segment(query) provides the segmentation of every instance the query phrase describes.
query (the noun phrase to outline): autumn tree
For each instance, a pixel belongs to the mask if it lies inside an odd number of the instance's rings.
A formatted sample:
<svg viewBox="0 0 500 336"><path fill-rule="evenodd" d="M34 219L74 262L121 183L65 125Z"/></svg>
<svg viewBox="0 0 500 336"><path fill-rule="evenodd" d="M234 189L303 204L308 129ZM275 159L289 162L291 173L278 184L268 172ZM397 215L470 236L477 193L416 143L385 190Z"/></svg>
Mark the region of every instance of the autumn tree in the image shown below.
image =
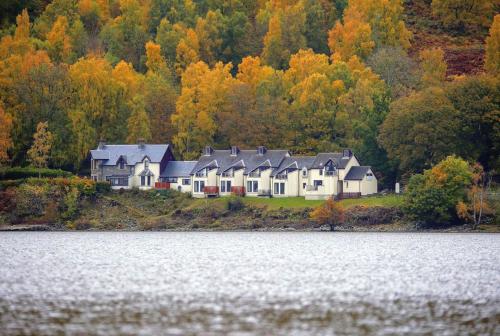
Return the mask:
<svg viewBox="0 0 500 336"><path fill-rule="evenodd" d="M355 55L365 59L375 47L390 46L402 48L406 50L410 47L411 32L406 27L402 18L403 8L401 0L350 0L348 7L344 10L343 23L337 22L335 26L329 33L329 46L333 56L336 53L340 55L341 59L348 60L350 56Z"/></svg>
<svg viewBox="0 0 500 336"><path fill-rule="evenodd" d="M277 69L282 69L286 67L291 55L295 53L299 50L306 47L305 32L305 25L306 19L303 2L299 1L294 4L281 3L277 1L273 4L273 8L269 10L268 29L263 41L262 59L269 65Z"/></svg>
<svg viewBox="0 0 500 336"><path fill-rule="evenodd" d="M393 98L398 98L409 95L417 86L420 76L416 62L411 58L407 54L401 47L383 47L378 50L368 58L367 63L373 70L377 74L384 80L391 90L391 94Z"/></svg>
<svg viewBox="0 0 500 336"><path fill-rule="evenodd" d="M337 21L334 27L329 31L328 38L328 44L333 58L338 57L343 60L347 61L352 56L356 55L364 59L366 59L371 53L375 46L375 43L372 39L372 31L370 26L368 23L361 21L356 17L349 17L349 16L344 19L344 23Z"/></svg>
<svg viewBox="0 0 500 336"><path fill-rule="evenodd" d="M421 80L424 87L434 86L438 86L443 83L446 78L447 65L444 59L444 51L440 48L433 48L431 49L426 49L421 51L419 55L420 60L422 69L422 76Z"/></svg>
<svg viewBox="0 0 500 336"><path fill-rule="evenodd" d="M466 27L475 26L480 26L487 27L491 21L492 16L494 9L494 1L486 0L432 0L431 6L433 15L437 17L445 26L464 32Z"/></svg>
<svg viewBox="0 0 500 336"><path fill-rule="evenodd" d="M131 112L130 116L127 121L127 128L128 132L127 141L129 143L134 143L138 141L138 139L143 139L147 141L151 140L151 134L150 127L149 118L145 110L145 105L143 96L136 96L131 103Z"/></svg>
<svg viewBox="0 0 500 336"><path fill-rule="evenodd" d="M330 198L312 211L310 215L312 219L321 225L328 225L331 231L334 231L336 226L344 222L344 210L341 205L337 202Z"/></svg>
<svg viewBox="0 0 500 336"><path fill-rule="evenodd" d="M68 24L67 18L63 16L59 16L56 20L51 30L47 35L48 48L51 59L57 62L63 62L61 61L69 62L71 55L72 51L72 47L70 37L67 33L69 29Z"/></svg>
<svg viewBox="0 0 500 336"><path fill-rule="evenodd" d="M11 132L12 126L12 117L4 111L1 101L0 103L0 165L8 161L9 159L8 151L12 146Z"/></svg>
<svg viewBox="0 0 500 336"><path fill-rule="evenodd" d="M460 158L455 156L448 156L430 169L424 171L423 174L416 174L411 177L405 194L403 209L407 217L416 222L419 227L446 226L458 221L457 206L466 200L467 192L471 182L473 174L467 162Z"/></svg>
<svg viewBox="0 0 500 336"><path fill-rule="evenodd" d="M147 8L137 0L120 0L120 15L115 18L108 21L101 31L100 36L111 58L115 57L132 63L138 70L142 70L141 57L144 53L144 48L149 36L147 28L148 22Z"/></svg>
<svg viewBox="0 0 500 336"><path fill-rule="evenodd" d="M495 76L500 74L500 14L496 14L494 19L489 31L489 35L486 39L486 43L485 64L485 69L491 74Z"/></svg>
<svg viewBox="0 0 500 336"><path fill-rule="evenodd" d="M156 73L166 78L170 78L170 71L168 67L165 59L161 53L161 49L160 45L155 43L151 41L148 41L145 46L146 50L146 66L148 71Z"/></svg>
<svg viewBox="0 0 500 336"><path fill-rule="evenodd" d="M186 32L186 36L180 40L176 48L176 56L175 71L180 78L185 69L191 64L198 62L200 59L200 46L198 38L195 31L192 29L188 29Z"/></svg>
<svg viewBox="0 0 500 336"><path fill-rule="evenodd" d="M50 153L53 141L53 137L52 133L48 129L48 122L40 122L37 126L36 132L33 136L33 144L27 153L29 162L36 168L46 168L50 157Z"/></svg>
<svg viewBox="0 0 500 336"><path fill-rule="evenodd" d="M481 224L484 214L491 211L491 209L488 200L488 193L491 187L493 172L485 172L483 168L480 164L475 164L472 168L472 182L467 194L467 201L459 201L456 207L457 213L460 218L468 221L472 221L473 229L476 229Z"/></svg>
<svg viewBox="0 0 500 336"><path fill-rule="evenodd" d="M400 170L404 172L419 172L436 164L447 156L460 151L460 135L457 131L460 125L457 112L452 103L441 88L431 88L400 99L391 104L389 113L381 126L379 140L383 148L387 151L389 158L398 161Z"/></svg>
<svg viewBox="0 0 500 336"><path fill-rule="evenodd" d="M190 65L183 74L182 79L182 86L181 93L177 101L175 114L172 115L172 122L177 132L172 140L176 148L183 157L189 159L195 158L204 145L213 143L216 136L219 120L220 113L227 110L227 93L231 86L234 80L230 72L233 65L218 63L211 70L205 62L200 62Z"/></svg>

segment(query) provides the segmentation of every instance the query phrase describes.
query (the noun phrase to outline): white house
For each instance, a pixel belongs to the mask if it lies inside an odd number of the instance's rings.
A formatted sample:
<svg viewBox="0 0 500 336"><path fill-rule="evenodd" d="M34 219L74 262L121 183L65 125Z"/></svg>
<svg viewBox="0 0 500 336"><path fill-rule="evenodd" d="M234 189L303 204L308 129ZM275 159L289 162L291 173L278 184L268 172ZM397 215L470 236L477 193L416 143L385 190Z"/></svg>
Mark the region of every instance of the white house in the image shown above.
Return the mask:
<svg viewBox="0 0 500 336"><path fill-rule="evenodd" d="M191 192L194 198L235 195L251 197L292 197L301 196L307 199L326 199L332 197L356 197L377 193L377 180L370 167L360 166L358 160L348 148L340 153L321 153L314 156L291 156L288 150L269 150L261 146L254 150L242 150L234 146L227 150L215 150L207 146L198 161L189 161L181 164L173 161L168 164L167 168L176 166L191 167L191 188L181 188L181 191ZM178 181L182 176L187 186L187 167L180 176L174 176L170 174L167 178L171 181ZM170 188L178 188L178 184L171 184ZM170 172L177 172L175 168Z"/></svg>
<svg viewBox="0 0 500 336"><path fill-rule="evenodd" d="M252 150L242 150L235 146L227 150L216 150L208 146L197 161L175 161L169 144L159 145L141 143L132 145L107 145L102 141L96 149L91 151L91 175L95 181L109 181L114 189L127 189L135 187L142 189L161 188L190 193L197 198L234 195L253 197L304 197L308 199L326 199L332 197L357 197L377 193L377 180L370 166L360 166L359 162L351 150L346 149L339 153L320 153L315 156L292 156L288 150L269 150L262 146Z"/></svg>
<svg viewBox="0 0 500 336"><path fill-rule="evenodd" d="M155 183L160 182L160 172L162 172L170 161L174 160L170 145L166 144L146 144L141 141L137 144L123 145L110 145L101 141L96 149L90 151L91 167L91 178L96 181L106 181L110 182L113 189L129 189L135 187L142 189L150 189L155 187Z"/></svg>

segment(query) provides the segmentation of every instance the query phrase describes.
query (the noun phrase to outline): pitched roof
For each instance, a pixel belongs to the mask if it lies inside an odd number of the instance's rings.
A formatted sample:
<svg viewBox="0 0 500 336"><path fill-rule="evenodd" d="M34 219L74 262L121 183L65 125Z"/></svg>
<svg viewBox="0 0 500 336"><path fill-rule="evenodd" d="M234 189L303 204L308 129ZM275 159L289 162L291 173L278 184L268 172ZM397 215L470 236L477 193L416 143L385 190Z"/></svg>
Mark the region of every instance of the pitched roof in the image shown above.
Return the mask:
<svg viewBox="0 0 500 336"><path fill-rule="evenodd" d="M370 166L352 166L346 176L345 175L344 180L362 180L366 174L371 168Z"/></svg>
<svg viewBox="0 0 500 336"><path fill-rule="evenodd" d="M160 175L162 177L189 177L191 172L195 165L196 165L197 161L169 161L166 166L164 170Z"/></svg>
<svg viewBox="0 0 500 336"><path fill-rule="evenodd" d="M311 167L312 168L316 169L321 168L323 168L326 163L330 160L335 164L338 169L344 169L349 161L351 157L344 157L342 153L320 153L318 154L317 154L315 159Z"/></svg>
<svg viewBox="0 0 500 336"><path fill-rule="evenodd" d="M145 144L142 146L135 144L129 145L105 145L100 149L90 150L93 159L104 160L102 165L116 165L119 158L123 156L126 160L126 165L134 165L139 162L141 162L147 156L152 163L160 163L169 148L169 144Z"/></svg>
<svg viewBox="0 0 500 336"><path fill-rule="evenodd" d="M309 169L313 163L316 157L312 156L293 156L285 158L282 162L281 165L272 171L271 176L274 176L279 173L288 168L302 169L305 168Z"/></svg>
<svg viewBox="0 0 500 336"><path fill-rule="evenodd" d="M254 170L260 166L265 166L275 168L279 166L285 157L289 156L289 152L286 150L266 150L264 154L258 154L257 150L239 150L238 154L232 156L230 150L213 150L212 155L202 155L190 173L193 174L202 169L210 166L218 168L217 173L219 174L233 167L244 168L244 174L247 174Z"/></svg>

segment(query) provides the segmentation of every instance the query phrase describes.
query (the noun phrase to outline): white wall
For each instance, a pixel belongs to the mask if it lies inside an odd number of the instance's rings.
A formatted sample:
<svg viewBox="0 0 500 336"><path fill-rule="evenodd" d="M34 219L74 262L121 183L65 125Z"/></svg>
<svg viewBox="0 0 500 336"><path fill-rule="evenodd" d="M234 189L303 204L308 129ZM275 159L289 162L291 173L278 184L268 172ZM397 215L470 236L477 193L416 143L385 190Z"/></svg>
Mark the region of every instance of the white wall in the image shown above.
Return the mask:
<svg viewBox="0 0 500 336"><path fill-rule="evenodd" d="M370 180L366 175L363 179L360 184L361 184L361 194L363 195L367 195L374 194L378 192L378 182L375 176L373 175ZM369 172L373 174L373 173L370 169Z"/></svg>

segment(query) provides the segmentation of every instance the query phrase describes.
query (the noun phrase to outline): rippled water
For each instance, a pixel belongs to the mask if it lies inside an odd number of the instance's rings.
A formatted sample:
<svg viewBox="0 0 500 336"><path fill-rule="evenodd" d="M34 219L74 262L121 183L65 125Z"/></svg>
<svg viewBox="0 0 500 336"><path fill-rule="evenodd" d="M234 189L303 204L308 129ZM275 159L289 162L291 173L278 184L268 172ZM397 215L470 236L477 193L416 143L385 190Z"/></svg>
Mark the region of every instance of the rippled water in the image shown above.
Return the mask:
<svg viewBox="0 0 500 336"><path fill-rule="evenodd" d="M60 334L87 335L91 334L238 335L429 335L487 335L500 334L500 235L470 234L316 233L117 233L49 233L0 233L0 334L10 335L27 334L47 335Z"/></svg>

